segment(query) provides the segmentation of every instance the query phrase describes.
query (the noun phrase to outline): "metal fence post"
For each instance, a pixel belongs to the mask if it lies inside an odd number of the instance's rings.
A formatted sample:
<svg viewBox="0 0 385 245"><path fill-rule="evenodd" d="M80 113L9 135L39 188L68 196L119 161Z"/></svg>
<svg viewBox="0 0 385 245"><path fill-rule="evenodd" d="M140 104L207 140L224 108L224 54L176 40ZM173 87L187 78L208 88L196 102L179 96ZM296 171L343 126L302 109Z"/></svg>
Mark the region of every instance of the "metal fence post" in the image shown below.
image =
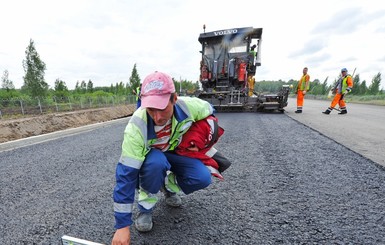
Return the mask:
<svg viewBox="0 0 385 245"><path fill-rule="evenodd" d="M42 110L41 102L39 98L37 98L38 100L38 104L40 111L41 115L43 113Z"/></svg>
<svg viewBox="0 0 385 245"><path fill-rule="evenodd" d="M56 111L58 112L59 111L58 106L56 99L56 97L53 97L54 103L55 101Z"/></svg>
<svg viewBox="0 0 385 245"><path fill-rule="evenodd" d="M71 112L72 111L72 107L70 99L70 97L68 97L68 101Z"/></svg>
<svg viewBox="0 0 385 245"><path fill-rule="evenodd" d="M24 111L23 104L22 100L20 100L20 104L22 113L22 115L24 115Z"/></svg>

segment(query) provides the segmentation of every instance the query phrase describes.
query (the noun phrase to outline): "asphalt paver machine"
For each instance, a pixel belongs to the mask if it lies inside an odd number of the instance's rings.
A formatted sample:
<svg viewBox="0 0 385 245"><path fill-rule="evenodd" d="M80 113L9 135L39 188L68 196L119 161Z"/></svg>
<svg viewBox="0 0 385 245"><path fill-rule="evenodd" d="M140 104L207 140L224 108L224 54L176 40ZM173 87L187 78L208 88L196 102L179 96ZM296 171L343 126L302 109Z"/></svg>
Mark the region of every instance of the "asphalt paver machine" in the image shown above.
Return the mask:
<svg viewBox="0 0 385 245"><path fill-rule="evenodd" d="M261 66L261 58L262 28L245 27L206 32L204 27L204 32L200 34L198 40L201 44L200 80L201 90L197 91L196 96L209 102L220 112L269 111L279 111L283 112L287 105L288 95L290 90L288 86L283 86L279 92L275 94L266 94L254 92L255 76L257 67Z"/></svg>

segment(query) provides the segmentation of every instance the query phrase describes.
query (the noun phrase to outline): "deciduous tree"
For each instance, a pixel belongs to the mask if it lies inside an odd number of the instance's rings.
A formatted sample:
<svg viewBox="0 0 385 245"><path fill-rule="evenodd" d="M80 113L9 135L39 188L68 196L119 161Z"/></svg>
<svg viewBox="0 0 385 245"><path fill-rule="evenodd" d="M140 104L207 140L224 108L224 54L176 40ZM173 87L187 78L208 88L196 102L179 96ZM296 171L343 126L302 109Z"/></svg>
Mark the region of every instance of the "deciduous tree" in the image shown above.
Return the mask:
<svg viewBox="0 0 385 245"><path fill-rule="evenodd" d="M93 83L90 79L87 84L87 92L89 93L93 93L94 89L93 87Z"/></svg>
<svg viewBox="0 0 385 245"><path fill-rule="evenodd" d="M59 79L56 79L55 84L55 91L54 93L57 98L61 98L65 97L69 95L69 92L67 86L65 82Z"/></svg>
<svg viewBox="0 0 385 245"><path fill-rule="evenodd" d="M381 73L379 72L378 74L373 77L372 82L368 89L370 94L372 95L376 95L379 94L380 90L381 80Z"/></svg>
<svg viewBox="0 0 385 245"><path fill-rule="evenodd" d="M9 74L8 70L5 70L2 77L1 82L2 80L2 88L6 90L8 93L10 90L14 90L15 88L12 81L10 80L9 79Z"/></svg>
<svg viewBox="0 0 385 245"><path fill-rule="evenodd" d="M24 84L22 88L25 91L32 97L43 97L47 94L49 86L45 81L44 78L46 67L45 63L41 60L39 55L36 50L34 43L32 39L30 39L30 42L25 52L26 57L23 61L23 66L25 73L24 80Z"/></svg>

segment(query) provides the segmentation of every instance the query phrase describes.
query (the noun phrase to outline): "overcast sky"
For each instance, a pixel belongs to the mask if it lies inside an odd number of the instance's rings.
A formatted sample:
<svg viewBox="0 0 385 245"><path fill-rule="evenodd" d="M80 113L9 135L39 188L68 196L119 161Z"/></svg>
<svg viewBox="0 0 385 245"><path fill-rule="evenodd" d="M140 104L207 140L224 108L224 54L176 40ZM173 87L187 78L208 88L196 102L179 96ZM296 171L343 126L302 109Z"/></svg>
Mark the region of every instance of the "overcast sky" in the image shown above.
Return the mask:
<svg viewBox="0 0 385 245"><path fill-rule="evenodd" d="M9 73L9 78L18 89L22 86L24 73L22 62L25 58L25 51L31 38L41 59L46 64L45 79L52 88L56 79L65 81L69 89L74 89L76 82L92 80L95 86L109 86L118 82L128 82L135 63L141 79L154 70L167 72L176 79L198 80L199 74L200 50L199 35L203 30L202 26L206 23L206 32L241 27L263 28L261 51L262 66L257 69L256 80L297 80L301 77L303 67L308 66L311 80L318 79L323 82L327 76L330 82L337 78L341 68L346 67L351 74L355 68L362 81L366 80L368 85L379 71L382 75L382 87L385 87L385 2L370 0L330 0L308 1L300 0L264 1L254 0L232 1L184 0L104 0L69 0L65 1L43 0L1 0L0 28L1 32L0 45L0 71L2 76L6 69Z"/></svg>

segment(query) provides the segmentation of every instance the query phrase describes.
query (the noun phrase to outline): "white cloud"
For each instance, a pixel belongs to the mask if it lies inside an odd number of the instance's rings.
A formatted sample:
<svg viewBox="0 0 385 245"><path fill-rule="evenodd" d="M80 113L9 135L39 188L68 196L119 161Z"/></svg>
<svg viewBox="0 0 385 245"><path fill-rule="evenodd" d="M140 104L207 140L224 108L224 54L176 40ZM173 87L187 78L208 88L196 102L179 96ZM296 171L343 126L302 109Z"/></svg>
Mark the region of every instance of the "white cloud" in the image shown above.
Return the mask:
<svg viewBox="0 0 385 245"><path fill-rule="evenodd" d="M9 70L9 77L18 88L22 85L24 73L22 63L30 39L34 40L37 51L47 67L45 78L50 86L54 86L54 81L58 78L66 82L69 88L73 89L77 81L92 80L95 86L109 86L118 82L128 82L132 69L135 63L142 79L155 69L167 72L177 79L197 80L199 75L200 47L198 36L203 31L202 26L206 23L207 31L252 26L256 28L263 27L262 66L257 69L256 80L280 80L299 79L303 66L308 66L311 79L318 79L322 81L328 76L330 81L337 77L341 68L346 66L351 72L357 67L356 74L369 83L378 72L385 74L385 57L382 51L382 46L385 41L385 4L370 1L346 0L336 1L328 0L313 2L301 0L284 1L274 0L268 1L248 0L241 2L190 0L181 1L175 0L152 1L116 0L111 1L97 0L57 1L39 0L34 1L16 0L3 3L0 18L0 27L2 31L0 42L0 71Z"/></svg>

